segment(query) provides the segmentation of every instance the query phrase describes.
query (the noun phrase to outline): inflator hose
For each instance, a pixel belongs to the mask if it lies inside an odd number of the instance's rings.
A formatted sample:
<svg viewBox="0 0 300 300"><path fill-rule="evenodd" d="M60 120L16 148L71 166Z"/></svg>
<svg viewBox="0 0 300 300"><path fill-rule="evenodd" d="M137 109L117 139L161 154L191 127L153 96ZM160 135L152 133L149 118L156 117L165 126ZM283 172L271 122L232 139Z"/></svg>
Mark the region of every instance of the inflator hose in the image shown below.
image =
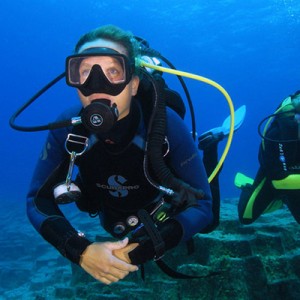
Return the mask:
<svg viewBox="0 0 300 300"><path fill-rule="evenodd" d="M158 74L157 78L153 78L154 76L145 73L151 82L153 86L154 90L154 99L153 110L149 121L148 132L147 144L145 157L149 156L149 161L152 168L160 183L163 185L176 191L179 191L181 186L181 181L175 177L167 166L164 160L162 153L162 146L164 142L165 138L166 124L166 107L163 90L163 83ZM149 179L148 171L147 162L145 165L145 172L147 172L147 178ZM157 187L157 185L152 180L152 184Z"/></svg>

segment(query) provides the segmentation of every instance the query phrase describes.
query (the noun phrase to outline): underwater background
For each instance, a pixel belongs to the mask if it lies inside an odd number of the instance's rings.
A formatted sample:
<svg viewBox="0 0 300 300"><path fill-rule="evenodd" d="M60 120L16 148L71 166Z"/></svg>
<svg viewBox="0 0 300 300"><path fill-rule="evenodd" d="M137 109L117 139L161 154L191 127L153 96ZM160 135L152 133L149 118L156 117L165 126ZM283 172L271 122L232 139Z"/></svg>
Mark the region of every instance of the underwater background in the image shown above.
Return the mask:
<svg viewBox="0 0 300 300"><path fill-rule="evenodd" d="M189 72L212 79L224 87L232 98L235 108L245 104L247 108L247 114L243 125L234 136L232 144L220 177L220 186L222 199L238 198L239 190L234 187L234 177L238 170L254 178L258 165L257 155L260 138L257 132L257 125L266 116L272 113L285 97L300 89L300 2L295 0L214 0L210 1L176 0L111 1L93 0L43 0L0 0L1 45L0 50L3 69L0 82L1 92L0 131L1 144L0 151L1 166L0 170L1 240L1 265L12 259L17 263L18 256L9 257L23 229L33 234L31 240L23 243L19 249L35 248L35 238L40 242L40 238L31 227L26 217L25 198L35 163L41 150L47 132L18 132L9 127L9 118L19 107L51 80L64 71L65 57L71 54L74 46L81 35L94 28L106 24L115 24L147 40L151 46L173 63L178 70ZM195 108L198 134L220 125L229 113L229 108L223 95L216 89L204 83L185 78ZM29 126L51 123L62 110L78 101L74 90L66 86L63 80L39 99L17 120L17 124ZM184 95L178 80L173 75L164 75L169 86ZM189 110L185 121L190 127ZM225 144L223 141L220 146L220 154ZM36 254L31 257L34 262Z"/></svg>

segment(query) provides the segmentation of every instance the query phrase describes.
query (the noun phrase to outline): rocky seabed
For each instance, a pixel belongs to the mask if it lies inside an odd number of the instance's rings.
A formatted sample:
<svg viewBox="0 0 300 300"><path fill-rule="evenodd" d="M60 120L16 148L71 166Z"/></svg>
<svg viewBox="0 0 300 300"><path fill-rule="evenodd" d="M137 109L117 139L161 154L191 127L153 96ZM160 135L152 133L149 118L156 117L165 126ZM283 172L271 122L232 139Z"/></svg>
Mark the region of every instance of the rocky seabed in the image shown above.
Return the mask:
<svg viewBox="0 0 300 300"><path fill-rule="evenodd" d="M83 299L92 300L97 299L112 300L123 299L138 300L181 299L194 300L203 299L208 300L212 299L249 300L253 299L272 300L282 299L287 300L300 298L300 243L299 226L294 220L286 208L270 214L262 216L252 225L242 226L237 219L237 199L225 199L222 204L221 213L221 226L211 234L199 234L194 239L194 251L190 254L185 244L166 255L163 260L176 270L191 275L208 275L216 271L215 275L197 279L173 279L164 274L153 261L144 266L145 275L143 280L140 271L130 275L124 280L109 286L99 283L76 266L72 265L62 257L36 233L23 215L17 218L13 214L9 214L3 221L1 240L0 299L33 299L37 300L54 299ZM71 208L69 212L71 220L82 230L99 239L99 232L97 232L97 220L84 217L81 213L74 213Z"/></svg>

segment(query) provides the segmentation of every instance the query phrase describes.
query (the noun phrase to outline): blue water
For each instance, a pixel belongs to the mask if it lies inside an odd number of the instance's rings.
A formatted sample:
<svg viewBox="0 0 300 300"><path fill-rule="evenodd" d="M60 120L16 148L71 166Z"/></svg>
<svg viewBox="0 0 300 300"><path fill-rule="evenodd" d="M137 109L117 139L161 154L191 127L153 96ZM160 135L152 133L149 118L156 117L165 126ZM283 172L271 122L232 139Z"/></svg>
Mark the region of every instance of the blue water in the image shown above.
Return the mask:
<svg viewBox="0 0 300 300"><path fill-rule="evenodd" d="M15 110L51 79L63 71L65 57L72 52L73 47L79 37L87 31L100 25L111 23L118 25L148 40L153 48L157 49L179 69L207 77L221 84L231 96L235 106L247 104L247 115L244 125L235 136L221 176L221 192L223 197L237 196L240 192L232 185L235 172L242 171L254 177L258 164L257 159L257 149L260 141L257 132L257 124L265 115L270 114L284 97L298 89L300 76L299 70L300 2L291 0L211 1L136 1L74 1L1 0L0 5L1 39L0 53L2 58L0 129L1 144L1 184L0 197L1 201L16 201L18 205L23 205L26 192L34 165L46 133L23 133L12 130L8 125L8 119ZM190 80L186 80L196 109L197 129L200 133L213 127L220 125L229 112L225 97L209 85ZM35 125L50 123L63 108L77 101L74 91L66 86L62 82L40 100L39 104L33 106L18 122ZM170 85L182 93L181 88L176 79L170 78Z"/></svg>
<svg viewBox="0 0 300 300"><path fill-rule="evenodd" d="M16 207L15 214L24 214L25 196L35 162L41 149L46 132L30 133L17 132L8 126L9 117L30 97L49 81L64 70L64 58L71 53L74 45L82 34L100 25L112 23L148 40L151 46L159 51L173 63L178 69L207 77L221 84L231 96L235 106L247 104L247 115L243 127L236 133L221 175L221 197L235 197L240 194L233 184L234 175L238 170L254 177L258 166L257 151L260 140L257 131L257 125L262 118L273 111L282 99L300 88L300 41L300 2L295 0L250 0L178 1L138 0L125 1L33 0L0 0L1 42L0 53L2 58L0 128L1 147L0 152L1 165L0 174L1 181L0 200L2 204L11 203ZM197 131L200 133L221 124L223 120L229 113L229 109L222 94L208 85L187 79L187 84L195 106L197 121ZM74 91L61 82L33 106L18 122L23 122L29 125L41 125L52 121L62 109L78 101ZM176 79L167 76L170 86L183 93ZM225 143L220 144L220 153ZM186 122L190 126L189 117Z"/></svg>
<svg viewBox="0 0 300 300"><path fill-rule="evenodd" d="M221 84L231 96L235 107L246 104L247 108L247 117L242 127L235 135L221 174L221 194L223 198L238 197L239 191L234 187L233 180L236 172L241 171L254 178L258 166L257 151L260 141L257 131L257 125L263 117L273 112L282 99L300 88L300 16L300 2L295 0L197 0L150 0L110 1L90 0L0 0L1 41L0 52L2 69L0 84L1 89L0 134L1 143L0 152L1 165L0 172L1 187L0 191L1 219L5 222L1 225L2 231L8 234L2 238L8 241L18 241L23 231L17 232L19 228L29 227L25 212L25 197L35 163L47 132L29 133L17 132L9 127L8 122L11 115L26 101L43 86L64 70L64 58L71 53L74 45L82 34L100 25L112 23L148 40L151 46L159 51L173 63L178 69L207 77ZM197 129L199 133L220 125L229 112L225 99L221 93L208 85L188 79L186 81L195 106L197 121ZM62 109L78 101L75 92L62 81L44 96L16 122L28 125L40 125L53 121ZM12 259L17 261L20 253L15 251L12 243L12 248L6 247L6 252L1 251L6 260ZM166 76L169 85L182 93L181 87L173 76ZM18 249L29 249L20 242ZM16 227L7 231L8 224ZM221 142L220 148L221 153L225 143ZM190 127L190 121L188 117L186 121Z"/></svg>

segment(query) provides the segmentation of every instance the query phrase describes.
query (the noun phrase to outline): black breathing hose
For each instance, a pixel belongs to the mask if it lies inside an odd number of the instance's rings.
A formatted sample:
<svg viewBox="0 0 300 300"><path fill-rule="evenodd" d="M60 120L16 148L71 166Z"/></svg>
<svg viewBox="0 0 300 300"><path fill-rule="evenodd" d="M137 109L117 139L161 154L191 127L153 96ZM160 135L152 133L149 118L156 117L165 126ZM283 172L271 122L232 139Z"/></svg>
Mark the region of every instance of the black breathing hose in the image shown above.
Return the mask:
<svg viewBox="0 0 300 300"><path fill-rule="evenodd" d="M195 114L193 104L187 87L182 77L178 75L176 75L176 76L180 82L184 91L189 107L192 125L192 135L194 140L196 140L196 125ZM147 55L160 58L161 59L171 68L175 70L176 70L175 66L166 58L157 51L153 49L149 48L144 48L142 51L142 55Z"/></svg>
<svg viewBox="0 0 300 300"><path fill-rule="evenodd" d="M9 125L14 129L21 131L29 132L40 131L57 128L64 127L71 125L71 121L69 121L69 120L58 123L57 122L39 126L31 126L29 127L16 125L15 122L16 118L29 106L38 98L50 88L63 78L65 77L65 72L63 72L63 73L56 77L33 96L23 105L12 115L9 121Z"/></svg>
<svg viewBox="0 0 300 300"><path fill-rule="evenodd" d="M153 110L149 121L147 134L147 138L145 150L144 163L144 169L145 175L148 180L153 186L162 191L166 193L171 195L174 193L172 190L178 191L180 188L180 181L175 177L167 166L164 160L162 153L162 146L165 140L166 122L166 111L165 100L163 94L163 88L162 84L147 72L143 71L145 75L150 81L153 87L154 92L153 103ZM149 162L158 179L161 184L167 187L167 189L161 186L154 181L149 174L148 166Z"/></svg>

